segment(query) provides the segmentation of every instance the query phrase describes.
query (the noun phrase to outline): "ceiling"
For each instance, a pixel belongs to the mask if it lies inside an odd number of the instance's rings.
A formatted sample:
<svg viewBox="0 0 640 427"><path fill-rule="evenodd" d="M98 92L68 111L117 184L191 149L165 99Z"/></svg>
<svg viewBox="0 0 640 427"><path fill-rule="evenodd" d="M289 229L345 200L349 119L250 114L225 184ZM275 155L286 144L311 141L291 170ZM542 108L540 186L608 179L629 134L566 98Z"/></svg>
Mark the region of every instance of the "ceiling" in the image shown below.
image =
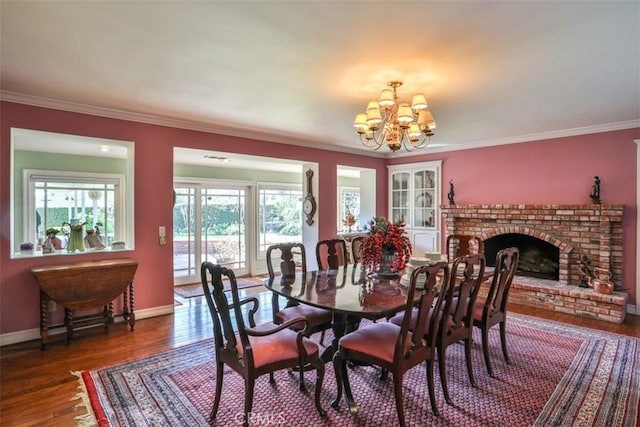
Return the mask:
<svg viewBox="0 0 640 427"><path fill-rule="evenodd" d="M389 156L387 149L374 154L361 147L351 121L393 79L403 80L399 98L409 101L412 93L424 93L438 125L429 147L419 153L462 149L640 126L640 2L604 1L547 2L429 1L141 1L41 2L1 0L0 91L2 99L140 121L340 151Z"/></svg>

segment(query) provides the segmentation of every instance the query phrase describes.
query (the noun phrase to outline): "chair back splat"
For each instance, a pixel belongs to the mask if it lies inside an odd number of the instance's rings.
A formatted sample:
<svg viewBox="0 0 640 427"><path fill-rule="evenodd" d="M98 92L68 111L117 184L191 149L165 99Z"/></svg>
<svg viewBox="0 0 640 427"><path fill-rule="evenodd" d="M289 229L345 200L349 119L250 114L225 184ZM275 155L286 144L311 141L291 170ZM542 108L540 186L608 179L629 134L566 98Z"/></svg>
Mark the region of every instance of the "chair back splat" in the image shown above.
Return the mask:
<svg viewBox="0 0 640 427"><path fill-rule="evenodd" d="M316 255L318 268L322 270L332 269L333 270L337 269L341 266L346 266L348 263L348 256L346 244L343 239L328 239L319 241L316 246Z"/></svg>
<svg viewBox="0 0 640 427"><path fill-rule="evenodd" d="M361 250L362 242L364 237L362 236L358 236L354 238L353 238L351 242L351 254L354 264L356 264L360 263L361 259Z"/></svg>
<svg viewBox="0 0 640 427"><path fill-rule="evenodd" d="M519 258L519 250L515 247L499 250L496 256L495 270L489 290L485 301L476 301L473 312L473 324L482 330L482 341L484 358L488 373L492 377L494 377L492 366L490 358L488 330L496 324L500 324L500 332L502 349L505 361L510 364L506 343L506 317L508 297L512 282L518 266Z"/></svg>
<svg viewBox="0 0 640 427"><path fill-rule="evenodd" d="M221 398L224 369L225 364L244 378L245 392L243 425L248 427L253 401L253 393L256 379L260 376L268 373L273 383L273 371L299 367L302 373L302 366L309 365L316 369L315 398L315 406L321 416L327 415L320 403L320 396L324 373L324 365L320 357L318 345L304 336L307 320L301 317L279 325L271 323L256 325L254 315L258 311L259 303L257 298L251 297L240 300L236 278L232 270L205 261L201 266L201 278L203 289L213 324L216 368L216 387L213 406L209 421L213 423L218 411ZM229 280L231 288L231 305L224 292L223 277ZM247 314L249 327L245 322L241 308L249 304ZM293 331L290 327L297 322L304 325L300 332ZM304 385L301 381L300 388L304 390Z"/></svg>
<svg viewBox="0 0 640 427"><path fill-rule="evenodd" d="M407 304L403 311L401 325L391 322L379 322L368 325L344 336L339 341L338 349L333 360L338 389L336 398L332 403L332 407L339 407L343 386L351 414L357 412L348 378L347 361L376 365L392 373L394 385L394 390L398 419L401 426L405 426L404 406L402 391L403 375L411 368L426 361L430 398L434 414L438 415L433 384L433 366L435 358L435 338L439 322L439 315L442 298L437 297L447 288L449 281L449 269L444 261L431 266L421 266L413 271L407 295ZM431 340L425 340L424 336L431 336Z"/></svg>
<svg viewBox="0 0 640 427"><path fill-rule="evenodd" d="M476 236L468 235L452 234L454 235L448 235L446 239L446 253L448 262L451 263L457 258L464 256L474 255L480 253L482 253L480 240Z"/></svg>
<svg viewBox="0 0 640 427"><path fill-rule="evenodd" d="M287 277L295 276L297 267L304 273L306 273L306 253L304 245L300 242L290 242L288 243L284 243L272 245L267 248L266 257L268 272L270 277L274 277L276 273L273 266L273 258L279 254L280 262L280 275ZM298 260L296 260L295 256L299 256Z"/></svg>

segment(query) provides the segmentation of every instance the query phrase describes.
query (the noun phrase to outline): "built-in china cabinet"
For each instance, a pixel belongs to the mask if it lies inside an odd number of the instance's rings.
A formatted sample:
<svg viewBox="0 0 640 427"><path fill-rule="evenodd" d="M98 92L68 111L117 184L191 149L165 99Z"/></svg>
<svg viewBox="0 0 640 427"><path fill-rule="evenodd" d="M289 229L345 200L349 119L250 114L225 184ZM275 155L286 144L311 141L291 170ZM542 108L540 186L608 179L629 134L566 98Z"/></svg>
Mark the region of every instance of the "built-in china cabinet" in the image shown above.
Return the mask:
<svg viewBox="0 0 640 427"><path fill-rule="evenodd" d="M413 256L424 256L424 251L440 251L440 234L441 218L440 214L441 194L441 161L426 162L389 166L389 219L395 221L403 218L414 249Z"/></svg>

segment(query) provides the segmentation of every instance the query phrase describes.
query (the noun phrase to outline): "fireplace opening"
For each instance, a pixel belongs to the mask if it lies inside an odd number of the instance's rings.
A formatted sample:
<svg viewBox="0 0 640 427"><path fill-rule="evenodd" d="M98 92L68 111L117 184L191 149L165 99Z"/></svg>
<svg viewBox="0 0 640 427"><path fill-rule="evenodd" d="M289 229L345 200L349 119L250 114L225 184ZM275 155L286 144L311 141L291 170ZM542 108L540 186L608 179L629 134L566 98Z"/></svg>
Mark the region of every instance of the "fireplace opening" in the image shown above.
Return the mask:
<svg viewBox="0 0 640 427"><path fill-rule="evenodd" d="M505 248L512 247L517 247L520 253L520 257L516 274L536 278L554 280L559 280L559 248L543 240L528 235L513 233L509 233L495 236L487 239L483 242L486 261L488 266L495 267L495 259L498 251Z"/></svg>

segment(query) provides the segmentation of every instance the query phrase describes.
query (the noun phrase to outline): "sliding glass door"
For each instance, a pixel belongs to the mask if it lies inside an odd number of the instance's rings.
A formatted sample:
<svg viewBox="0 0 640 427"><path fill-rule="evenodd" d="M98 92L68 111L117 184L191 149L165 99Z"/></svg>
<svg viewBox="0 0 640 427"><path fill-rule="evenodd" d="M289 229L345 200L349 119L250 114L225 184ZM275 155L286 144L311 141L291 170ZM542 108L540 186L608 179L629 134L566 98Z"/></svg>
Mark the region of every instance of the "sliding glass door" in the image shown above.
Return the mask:
<svg viewBox="0 0 640 427"><path fill-rule="evenodd" d="M173 219L174 239L174 284L194 283L200 281L200 266L202 262L209 261L232 268L237 276L248 274L247 231L247 202L250 188L243 186L224 186L213 184L178 184L174 187L176 194Z"/></svg>

